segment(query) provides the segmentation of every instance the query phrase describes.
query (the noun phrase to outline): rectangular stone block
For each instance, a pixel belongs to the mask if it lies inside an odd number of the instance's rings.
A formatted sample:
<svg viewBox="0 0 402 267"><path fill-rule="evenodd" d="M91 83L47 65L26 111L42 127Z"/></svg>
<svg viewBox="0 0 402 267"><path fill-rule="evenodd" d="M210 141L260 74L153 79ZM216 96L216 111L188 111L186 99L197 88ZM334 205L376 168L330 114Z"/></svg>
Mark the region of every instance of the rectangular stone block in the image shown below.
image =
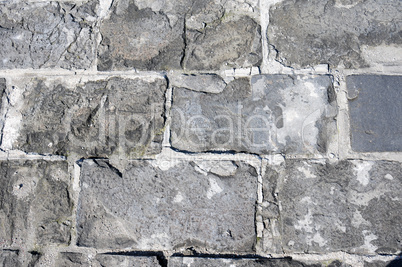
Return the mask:
<svg viewBox="0 0 402 267"><path fill-rule="evenodd" d="M359 152L373 152L402 151L402 92L401 88L402 84L402 76L370 75L353 75L346 78L348 93L350 121L351 141L352 150Z"/></svg>
<svg viewBox="0 0 402 267"><path fill-rule="evenodd" d="M171 250L192 247L203 250L216 251L251 252L255 241L255 230L254 221L257 190L257 174L254 168L242 162L178 162L174 167L160 169L154 161L135 161L122 173L103 160L84 160L82 167L80 184L81 188L77 218L78 246L111 249L156 250Z"/></svg>
<svg viewBox="0 0 402 267"><path fill-rule="evenodd" d="M271 169L263 179L263 183L275 187L272 182L274 176L278 177L277 189L273 191L264 190L264 200L276 199L280 204L280 226L278 230L281 237L283 250L288 253L325 253L339 251L368 255L373 254L391 254L400 252L402 236L401 222L402 218L402 209L400 203L402 196L402 164L398 162L384 161L374 161L346 160L332 163L321 160L286 160L282 168L275 171ZM271 248L267 247L267 252Z"/></svg>
<svg viewBox="0 0 402 267"><path fill-rule="evenodd" d="M2 247L22 250L28 250L33 248L27 247L33 242L38 245L59 244L68 245L70 238L70 234L72 210L72 203L68 189L69 176L67 162L61 161L57 161L49 162L41 160L33 161L0 161L0 226L0 240L4 241Z"/></svg>
<svg viewBox="0 0 402 267"><path fill-rule="evenodd" d="M90 1L82 3L70 2L39 2L17 1L3 1L0 4L0 69L29 68L33 69L58 67L70 69L86 69L90 68L95 57L95 27L98 6L97 1Z"/></svg>
<svg viewBox="0 0 402 267"><path fill-rule="evenodd" d="M126 255L100 254L97 255L93 258L85 254L76 252L63 252L58 254L59 255L55 266L62 267L78 267L82 266L101 267L108 266L112 267L116 266L130 266L153 267L160 266L156 256L136 256L128 254Z"/></svg>
<svg viewBox="0 0 402 267"><path fill-rule="evenodd" d="M167 83L165 79L160 77L150 79L112 77L103 79L82 81L73 78L68 81L60 79L43 78L23 79L19 81L13 80L9 82L14 86L12 101L8 111L3 132L2 149L17 149L27 152L32 152L44 154L70 155L74 154L80 157L107 157L113 155L119 155L123 157L140 157L160 153L164 127L164 110L165 94Z"/></svg>
<svg viewBox="0 0 402 267"><path fill-rule="evenodd" d="M256 21L250 17L256 16L257 4L242 3L236 0L223 1L210 0L198 1L157 0L152 2L141 0L124 0L113 2L110 17L104 19L100 27L102 40L98 56L98 70L125 70L133 68L147 70L167 70L174 69L201 70L218 70L222 68L228 68L258 66L261 61L261 38L260 27Z"/></svg>
<svg viewBox="0 0 402 267"><path fill-rule="evenodd" d="M277 61L284 65L296 68L312 66L320 64L328 64L332 67L343 66L347 68L369 67L372 55L365 57L362 46L375 47L382 45L399 46L402 40L400 32L402 16L400 10L400 0L383 1L371 0L362 1L340 0L314 0L308 1L286 0L279 2L271 7L269 17L269 24L267 36L271 45L273 45L277 54Z"/></svg>
<svg viewBox="0 0 402 267"><path fill-rule="evenodd" d="M317 261L315 262L304 262L293 260L290 258L277 259L251 258L225 258L191 257L169 257L168 267L205 267L203 266L212 267L220 267L224 266L233 267L258 267L262 266L269 267L332 267L350 267L350 265L344 264L337 260L335 260L329 263L327 261L326 263Z"/></svg>
<svg viewBox="0 0 402 267"><path fill-rule="evenodd" d="M221 93L213 93L197 92L181 88L174 88L173 95L171 133L171 145L180 150L195 152L216 151L226 151L247 152L260 154L279 153L301 154L318 153L325 153L331 136L335 135L335 97L330 76L306 76L292 77L285 75L258 75L251 78L251 86L248 78L242 78L236 79L229 83Z"/></svg>

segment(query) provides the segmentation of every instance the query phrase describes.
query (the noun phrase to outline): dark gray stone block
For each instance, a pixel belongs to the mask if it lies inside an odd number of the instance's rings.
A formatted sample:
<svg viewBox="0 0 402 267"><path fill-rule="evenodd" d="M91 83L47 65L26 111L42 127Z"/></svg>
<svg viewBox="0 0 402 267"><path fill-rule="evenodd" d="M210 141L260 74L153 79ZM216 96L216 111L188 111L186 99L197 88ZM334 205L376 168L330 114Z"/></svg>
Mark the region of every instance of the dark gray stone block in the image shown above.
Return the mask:
<svg viewBox="0 0 402 267"><path fill-rule="evenodd" d="M355 1L319 0L308 1L298 0L285 0L272 7L270 11L268 33L268 39L270 43L278 51L277 60L285 65L297 68L311 66L319 64L329 64L334 68L342 62L346 68L356 68L369 66L362 56L361 51L361 45L377 46L383 44L402 44L401 34L402 20L399 0L382 1L378 0Z"/></svg>
<svg viewBox="0 0 402 267"><path fill-rule="evenodd" d="M106 80L90 81L76 85L73 89L58 80L34 79L28 82L22 107L19 111L23 117L17 140L13 143L13 147L27 152L46 153L65 155L75 153L84 157L93 156L109 156L113 154L119 154L128 157L141 157L145 155L156 154L160 152L164 125L164 111L165 93L167 84L165 79L159 78L149 81L139 78L134 79L110 78Z"/></svg>
<svg viewBox="0 0 402 267"><path fill-rule="evenodd" d="M334 118L336 111L332 108L336 104L330 76L302 77L292 77L285 75L258 75L252 77L251 84L248 78L236 79L228 84L221 94L209 94L187 90L182 88L174 88L173 93L171 135L172 146L180 150L196 152L211 151L230 151L266 154L274 152L295 153L324 153L327 149L329 137L335 133Z"/></svg>
<svg viewBox="0 0 402 267"><path fill-rule="evenodd" d="M233 170L229 173L217 175L207 171L202 163L178 162L176 166L166 170L159 169L154 161L135 161L122 173L111 166L107 162L99 160L87 160L83 162L81 177L81 189L77 219L78 241L77 246L114 249L155 250L170 250L182 248L193 247L215 251L252 252L255 239L254 217L257 188L257 174L254 168L244 163L236 163Z"/></svg>
<svg viewBox="0 0 402 267"><path fill-rule="evenodd" d="M70 236L72 204L68 189L68 184L69 178L67 162L23 161L2 161L0 164L0 225L2 225L0 232L0 240L6 241L2 246L13 248L26 249L26 242L29 236L33 236L35 244L41 245L56 244L62 244L67 245L70 240Z"/></svg>
<svg viewBox="0 0 402 267"><path fill-rule="evenodd" d="M168 75L169 83L172 87L186 88L190 90L209 93L220 93L225 89L226 85L225 81L218 75L214 74L208 74L190 75L183 74L179 75Z"/></svg>
<svg viewBox="0 0 402 267"><path fill-rule="evenodd" d="M64 3L50 2L35 3L24 1L3 1L0 5L0 47L2 48L0 52L0 69L29 68L39 68L60 67L70 69L85 69L90 68L95 57L95 53L94 49L95 45L94 26L96 18L97 1L90 1L79 4L63 2Z"/></svg>
<svg viewBox="0 0 402 267"><path fill-rule="evenodd" d="M157 70L184 69L193 70L216 70L224 68L259 66L261 59L261 40L260 27L251 17L234 15L225 5L229 3L235 5L232 0L223 2L210 0L202 1L185 0L181 1L154 1L150 3L146 1L123 0L114 2L110 18L105 19L101 25L102 42L98 56L98 70L104 71L109 70L124 70L128 69Z"/></svg>
<svg viewBox="0 0 402 267"><path fill-rule="evenodd" d="M88 257L84 254L75 252L61 252L58 257L56 265L62 267L77 267L84 266L89 267L90 265Z"/></svg>
<svg viewBox="0 0 402 267"><path fill-rule="evenodd" d="M353 75L346 78L348 92L350 120L351 144L353 150L359 152L374 152L397 151L402 151L402 76L368 75Z"/></svg>
<svg viewBox="0 0 402 267"><path fill-rule="evenodd" d="M366 254L388 254L397 253L401 247L402 233L400 224L402 211L399 201L402 197L402 164L398 162L349 160L336 162L332 164L324 161L302 160L287 160L283 170L278 172L278 177L279 188L276 197L281 206L280 217L280 222L282 226L279 230L282 238L284 251L290 253L322 253L338 251L346 251L350 253ZM270 200L271 191L264 191L264 199ZM265 176L263 183L269 183L268 176Z"/></svg>
<svg viewBox="0 0 402 267"><path fill-rule="evenodd" d="M333 261L330 263L307 263L294 260L290 258L282 259L254 259L236 258L238 259L230 258L212 258L182 257L169 257L168 267L221 267L225 266L230 267L257 267L261 266L270 267L332 267L344 267L351 266L338 261Z"/></svg>

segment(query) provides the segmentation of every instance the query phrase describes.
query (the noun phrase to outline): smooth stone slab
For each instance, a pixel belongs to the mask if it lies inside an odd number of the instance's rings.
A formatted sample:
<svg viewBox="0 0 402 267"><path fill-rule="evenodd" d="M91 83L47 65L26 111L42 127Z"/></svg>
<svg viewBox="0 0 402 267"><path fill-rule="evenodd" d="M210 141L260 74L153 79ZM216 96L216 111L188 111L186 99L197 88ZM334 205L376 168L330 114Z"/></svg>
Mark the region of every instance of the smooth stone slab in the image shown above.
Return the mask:
<svg viewBox="0 0 402 267"><path fill-rule="evenodd" d="M289 258L285 259L258 259L236 258L210 258L204 257L200 258L194 257L169 257L168 267L221 267L225 266L230 267L258 267L262 266L271 267L333 267L344 267L351 266L336 260L329 263L311 262L306 263L295 260Z"/></svg>
<svg viewBox="0 0 402 267"><path fill-rule="evenodd" d="M59 244L68 245L70 241L70 236L72 209L72 204L68 188L69 176L67 162L61 161L48 162L40 160L25 161L22 160L18 161L0 161L0 225L2 225L0 232L0 240L4 240L3 247L23 249L31 249L26 247L28 240L34 240L34 243L40 245Z"/></svg>
<svg viewBox="0 0 402 267"><path fill-rule="evenodd" d="M329 64L332 68L342 64L347 68L359 68L369 66L365 60L361 48L364 44L373 47L381 45L401 44L402 40L400 32L402 15L400 11L400 0L385 1L371 0L364 1L334 0L315 0L311 1L285 0L271 7L269 17L269 24L267 36L270 43L278 52L277 59L282 64L296 68L311 66L322 64Z"/></svg>
<svg viewBox="0 0 402 267"><path fill-rule="evenodd" d="M103 160L84 160L82 167L80 183L81 189L77 218L78 246L111 249L151 250L155 251L194 247L211 251L218 251L249 252L253 250L255 239L254 215L257 190L257 174L254 168L244 163L236 163L238 169L234 174L222 177L208 172L191 162L178 162L173 168L162 170L155 166L155 161L135 161L122 173Z"/></svg>
<svg viewBox="0 0 402 267"><path fill-rule="evenodd" d="M328 145L328 139L336 133L334 117L336 113L334 107L336 103L330 76L316 76L310 78L306 76L292 77L285 75L257 75L252 77L251 86L248 78L236 79L228 84L222 93L216 94L208 94L188 90L181 88L174 88L173 93L171 133L171 143L174 148L181 150L194 152L217 151L230 151L266 154L274 152L293 153L324 153Z"/></svg>
<svg viewBox="0 0 402 267"><path fill-rule="evenodd" d="M54 2L3 1L0 5L0 47L2 48L0 52L0 69L29 68L35 69L59 67L69 69L86 69L90 68L95 58L95 52L94 47L96 46L94 29L96 20L97 1L90 1L82 3Z"/></svg>
<svg viewBox="0 0 402 267"><path fill-rule="evenodd" d="M100 157L107 157L113 155L122 155L135 158L159 153L161 149L162 137L164 126L164 110L165 94L167 83L164 78L145 79L141 78L130 79L126 78L112 77L112 78L82 82L73 82L69 84L57 79L31 79L20 82L25 85L22 100L12 100L20 103L11 107L14 115L9 118L10 123L18 119L22 121L15 126L11 124L5 127L2 147L8 149L18 149L26 152L47 153L61 155L67 155L76 154L83 157L95 156ZM4 142L12 142L10 146Z"/></svg>
<svg viewBox="0 0 402 267"><path fill-rule="evenodd" d="M322 161L306 160L286 160L286 164L281 171L277 170L278 184L274 194L268 190L264 192L264 199L277 198L281 207L279 224L283 226L278 229L281 236L283 248L286 253L324 253L340 251L368 255L377 254L394 254L400 250L401 231L402 209L400 203L402 196L402 164L398 162L349 160L332 163ZM276 186L272 183L273 177L268 174L263 179L263 184L271 184L271 188ZM271 169L269 173L275 172Z"/></svg>
<svg viewBox="0 0 402 267"><path fill-rule="evenodd" d="M346 78L348 92L350 121L351 141L352 150L359 152L371 152L402 151L402 76L368 75L353 75Z"/></svg>

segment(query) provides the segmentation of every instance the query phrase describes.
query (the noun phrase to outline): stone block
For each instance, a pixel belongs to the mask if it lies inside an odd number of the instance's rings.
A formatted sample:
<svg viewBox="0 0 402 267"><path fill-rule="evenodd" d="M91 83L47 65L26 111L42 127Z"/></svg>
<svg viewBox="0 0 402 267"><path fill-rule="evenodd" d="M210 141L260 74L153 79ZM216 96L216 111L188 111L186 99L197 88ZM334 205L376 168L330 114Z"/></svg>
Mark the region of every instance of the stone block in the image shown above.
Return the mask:
<svg viewBox="0 0 402 267"><path fill-rule="evenodd" d="M400 31L402 24L399 0L382 1L374 0L361 1L329 0L324 1L320 0L309 1L295 0L285 0L277 4L270 9L268 33L268 39L271 45L278 51L277 60L285 65L296 68L326 64L335 67L342 64L347 68L367 67L369 65L362 54L362 45L372 46L387 45L393 44L400 45L402 41Z"/></svg>
<svg viewBox="0 0 402 267"><path fill-rule="evenodd" d="M94 28L96 20L97 1L90 1L82 3L73 3L15 1L3 1L0 5L0 47L2 48L0 52L0 69L29 68L37 69L44 68L60 67L70 69L87 69L91 67L95 56L95 41Z"/></svg>
<svg viewBox="0 0 402 267"><path fill-rule="evenodd" d="M167 70L184 68L190 70L197 69L216 70L221 68L246 67L259 65L261 60L260 27L249 15L253 15L253 11L236 10L234 2L242 2L235 0L222 2L213 0L201 1L193 1L185 0L181 1L165 0L152 1L134 0L114 1L110 17L104 19L100 29L102 36L101 46L98 55L98 71L115 70L137 69L146 70ZM244 16L230 15L233 11L237 13L244 13Z"/></svg>
<svg viewBox="0 0 402 267"><path fill-rule="evenodd" d="M93 266L97 267L110 266L134 266L149 267L153 267L160 266L159 262L155 256L140 256L118 255L98 254L95 258L95 263Z"/></svg>
<svg viewBox="0 0 402 267"><path fill-rule="evenodd" d="M330 76L319 76L309 77L305 76L295 77L284 75L258 75L252 77L251 81L247 78L236 79L229 83L221 93L210 93L196 92L180 88L174 88L173 93L171 135L171 145L180 150L195 152L216 151L231 151L264 154L284 152L292 154L325 153L331 136L335 134L335 119L336 111L334 107L336 103Z"/></svg>
<svg viewBox="0 0 402 267"><path fill-rule="evenodd" d="M396 257L396 259L391 261L381 261L377 260L371 261L365 261L364 263L364 267L398 267L402 265L402 260L399 255L399 257Z"/></svg>
<svg viewBox="0 0 402 267"><path fill-rule="evenodd" d="M184 88L195 91L210 93L221 93L225 89L226 85L225 81L219 76L215 74L208 74L192 75L180 74L178 75L169 75L169 84L173 87Z"/></svg>
<svg viewBox="0 0 402 267"><path fill-rule="evenodd" d="M62 267L77 267L84 266L88 267L90 266L88 257L84 254L76 252L61 252L58 257L56 265Z"/></svg>
<svg viewBox="0 0 402 267"><path fill-rule="evenodd" d="M346 78L348 93L350 121L351 141L352 150L359 152L371 152L402 151L402 92L401 88L402 84L402 76L370 75L353 75Z"/></svg>
<svg viewBox="0 0 402 267"><path fill-rule="evenodd" d="M160 169L154 161L135 161L122 173L103 160L85 160L82 165L81 178L81 188L77 221L78 239L77 246L109 249L158 250L169 250L192 247L214 251L251 252L255 241L255 230L254 221L257 190L257 174L254 168L244 163L237 162L229 172L220 172L215 169L211 170L199 162L179 162L169 169Z"/></svg>
<svg viewBox="0 0 402 267"><path fill-rule="evenodd" d="M164 111L165 93L167 84L165 79L161 78L148 79L136 78L132 79L113 77L108 79L91 81L67 83L58 79L46 79L38 78L24 80L15 86L23 89L21 100L11 108L15 112L9 119L10 125L6 123L3 133L3 140L2 147L6 149L18 149L26 152L47 153L62 155L76 154L83 157L95 156L100 157L106 157L112 155L121 155L125 157L139 157L160 153L164 127Z"/></svg>
<svg viewBox="0 0 402 267"><path fill-rule="evenodd" d="M0 265L6 267L18 267L22 266L21 262L19 261L18 254L20 252L13 250L1 250L0 253Z"/></svg>
<svg viewBox="0 0 402 267"><path fill-rule="evenodd" d="M42 246L50 244L61 244L68 245L70 240L70 234L72 210L72 204L68 188L69 176L67 162L58 161L50 162L39 160L37 161L0 161L0 225L2 225L0 232L0 240L4 240L3 247L23 249L30 249L26 247L28 240L34 240L35 244Z"/></svg>
<svg viewBox="0 0 402 267"><path fill-rule="evenodd" d="M225 266L230 267L258 267L262 266L269 267L331 267L344 267L351 266L343 263L337 260L333 261L329 263L325 263L315 262L316 263L307 262L307 263L291 259L291 258L266 259L262 258L255 259L249 258L225 258L191 257L169 257L168 267L221 267Z"/></svg>
<svg viewBox="0 0 402 267"><path fill-rule="evenodd" d="M400 224L402 211L399 201L402 197L402 164L398 162L349 160L330 163L323 160L287 160L282 170L278 172L278 186L275 196L269 196L273 192L268 190L264 192L264 200L275 198L280 204L280 226L279 230L283 244L283 250L287 253L324 253L342 251L359 254L391 254L396 253L400 250L402 237ZM263 179L263 184L271 184L272 176L268 178L271 169Z"/></svg>

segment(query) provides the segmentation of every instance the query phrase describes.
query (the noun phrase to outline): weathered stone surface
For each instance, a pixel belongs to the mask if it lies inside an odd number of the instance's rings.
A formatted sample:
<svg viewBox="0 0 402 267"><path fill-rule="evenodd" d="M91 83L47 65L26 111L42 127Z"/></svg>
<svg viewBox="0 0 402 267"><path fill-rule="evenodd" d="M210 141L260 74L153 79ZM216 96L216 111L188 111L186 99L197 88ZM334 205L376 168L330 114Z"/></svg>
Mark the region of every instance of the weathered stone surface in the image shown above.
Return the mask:
<svg viewBox="0 0 402 267"><path fill-rule="evenodd" d="M160 153L164 123L164 106L166 86L166 80L162 78L147 80L141 78L127 79L114 77L104 80L90 81L79 83L70 86L59 80L39 79L26 80L24 84L25 88L23 102L18 109L21 119L17 138L9 135L8 139L15 138L11 148L18 149L28 152L47 153L66 155L73 153L86 157L91 156L109 156L113 154L120 154L125 157L140 157L144 155Z"/></svg>
<svg viewBox="0 0 402 267"><path fill-rule="evenodd" d="M252 77L251 88L249 79L245 78L236 79L228 84L222 93L216 94L207 94L174 87L173 94L171 136L172 146L181 150L198 152L203 151L209 151L226 150L239 152L244 151L262 154L274 152L299 153L326 152L328 136L332 134L334 122L333 118L336 114L329 104L335 102L332 84L330 76L302 77L292 77L285 75L258 75Z"/></svg>
<svg viewBox="0 0 402 267"><path fill-rule="evenodd" d="M71 252L63 252L59 254L57 261L57 266L64 267L69 267L90 266L89 261L87 256L81 253Z"/></svg>
<svg viewBox="0 0 402 267"><path fill-rule="evenodd" d="M351 142L352 150L360 152L367 152L402 151L402 104L402 92L401 88L402 84L402 76L368 75L353 75L346 78L348 93L350 120Z"/></svg>
<svg viewBox="0 0 402 267"><path fill-rule="evenodd" d="M101 26L102 41L100 51L98 55L98 70L120 70L136 68L136 69L155 70L179 69L183 67L187 69L214 69L237 67L259 66L261 60L260 27L253 19L248 16L229 15L225 13L233 11L247 13L234 8L236 1L209 0L205 1L192 0L172 1L148 1L123 0L114 2L113 11L109 18L105 19Z"/></svg>
<svg viewBox="0 0 402 267"><path fill-rule="evenodd" d="M95 57L95 44L94 27L96 16L97 2L91 1L81 4L62 2L36 3L24 1L3 1L0 5L0 53L0 69L27 68L40 68L59 67L71 69L86 69L90 67Z"/></svg>
<svg viewBox="0 0 402 267"><path fill-rule="evenodd" d="M264 199L277 198L281 206L280 216L281 224L278 230L282 238L284 251L289 253L345 251L352 253L372 254L376 253L385 254L396 253L401 249L402 231L400 224L402 211L400 203L402 188L402 164L397 162L377 161L365 161L355 160L341 161L332 164L324 161L302 160L287 160L284 169L278 172L278 187L276 196L270 196L272 191L264 191ZM262 182L267 184L271 178L266 176Z"/></svg>
<svg viewBox="0 0 402 267"><path fill-rule="evenodd" d="M219 76L215 74L188 75L183 74L181 75L169 75L169 84L174 87L185 88L190 90L203 92L210 93L220 93L225 89L226 85L225 81Z"/></svg>
<svg viewBox="0 0 402 267"><path fill-rule="evenodd" d="M0 266L5 267L17 267L22 266L18 258L18 251L10 250L1 250L0 253Z"/></svg>
<svg viewBox="0 0 402 267"><path fill-rule="evenodd" d="M397 267L402 266L402 260L399 255L399 258L394 259L396 260L388 261L370 261L372 262L365 261L364 263L364 267Z"/></svg>
<svg viewBox="0 0 402 267"><path fill-rule="evenodd" d="M95 259L95 263L93 266L99 267L106 266L132 266L151 267L155 267L160 266L156 257L154 256L130 256L116 255L98 254Z"/></svg>
<svg viewBox="0 0 402 267"><path fill-rule="evenodd" d="M186 32L187 39L186 43L187 45L183 65L184 69L197 70L205 70L225 68L237 68L259 66L262 58L261 51L261 31L260 27L254 20L246 16L235 18L231 20L223 21L217 25L206 26L200 33L200 30L192 30L188 29Z"/></svg>
<svg viewBox="0 0 402 267"><path fill-rule="evenodd" d="M169 267L219 267L223 266L234 267L252 267L256 266L277 267L337 267L342 267L351 266L343 263L339 261L334 261L328 264L320 263L306 263L290 259L291 258L281 259L245 259L239 258L235 259L227 258L226 259L220 258L208 258L186 257L170 257L168 264Z"/></svg>
<svg viewBox="0 0 402 267"><path fill-rule="evenodd" d="M361 45L377 46L402 43L401 32L402 24L401 5L399 0L382 1L378 0L360 0L352 1L330 0L325 1L319 0L310 1L296 0L286 0L274 6L270 11L270 21L268 29L268 39L278 52L277 60L286 65L294 67L300 67L313 66L319 64L329 64L334 67L342 63L348 68L367 67L367 63L362 56Z"/></svg>
<svg viewBox="0 0 402 267"><path fill-rule="evenodd" d="M123 174L104 161L98 160L87 160L83 162L81 177L81 189L78 213L78 246L116 249L128 248L139 250L169 250L188 247L206 248L212 251L224 251L243 252L252 251L255 240L254 214L257 189L257 174L254 168L244 163L236 163L237 169L234 174L222 177L208 172L194 163L184 162L177 162L177 165L167 170L162 170L155 166L155 161L134 161Z"/></svg>
<svg viewBox="0 0 402 267"><path fill-rule="evenodd" d="M70 240L71 216L72 204L68 189L69 176L66 162L47 162L39 160L40 161L0 161L0 226L0 240L5 240L3 247L17 247L26 242L29 238L34 238L36 244L40 245L55 244L68 244Z"/></svg>
<svg viewBox="0 0 402 267"><path fill-rule="evenodd" d="M5 92L6 88L6 80L4 78L0 78L0 110L1 112L2 102L3 96Z"/></svg>

